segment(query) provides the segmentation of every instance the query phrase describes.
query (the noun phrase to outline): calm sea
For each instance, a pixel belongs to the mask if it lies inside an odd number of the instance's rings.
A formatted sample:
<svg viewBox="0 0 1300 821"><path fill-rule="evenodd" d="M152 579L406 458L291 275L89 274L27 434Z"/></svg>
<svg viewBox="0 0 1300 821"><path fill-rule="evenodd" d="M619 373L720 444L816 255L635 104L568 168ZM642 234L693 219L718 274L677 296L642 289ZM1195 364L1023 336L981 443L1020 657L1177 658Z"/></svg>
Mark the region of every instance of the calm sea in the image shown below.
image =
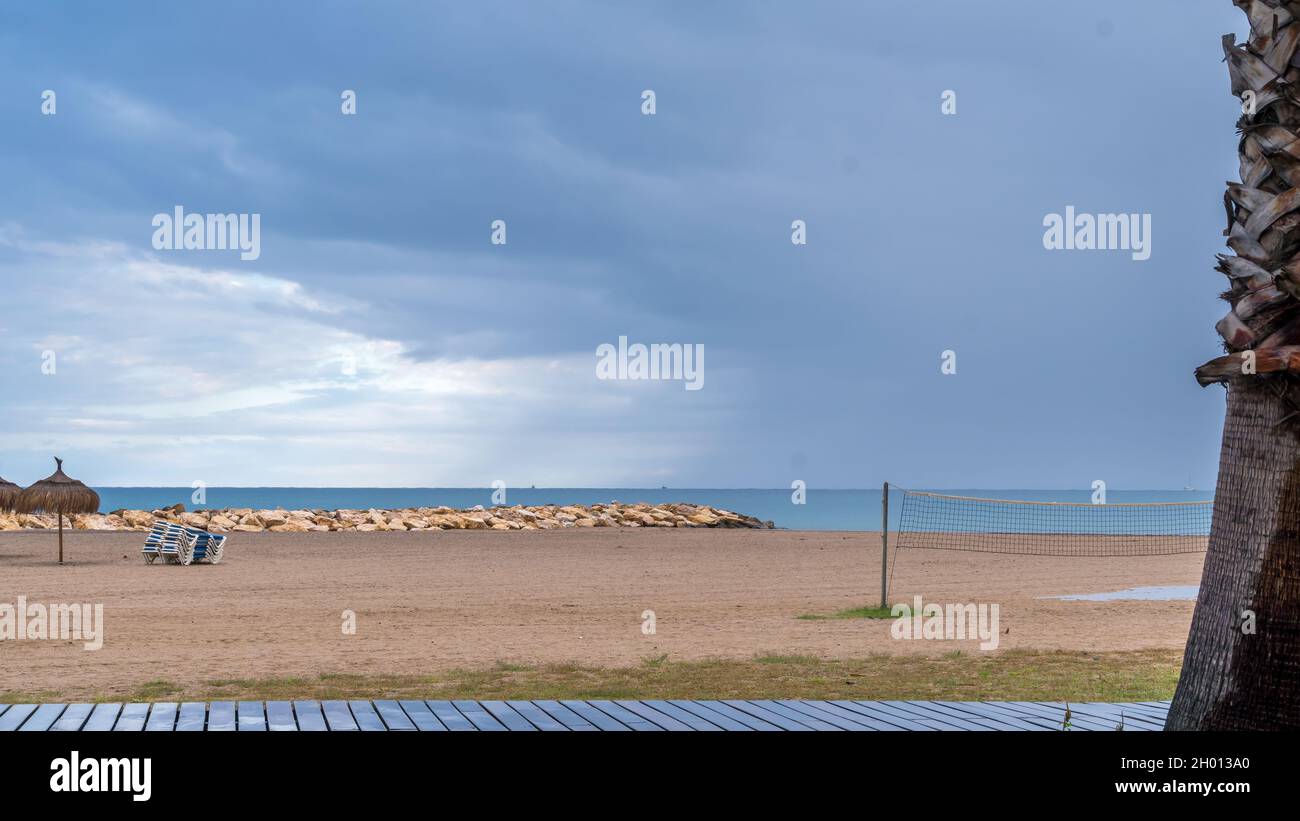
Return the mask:
<svg viewBox="0 0 1300 821"><path fill-rule="evenodd" d="M714 506L773 522L779 527L804 530L879 530L881 525L881 490L807 490L805 504L793 504L791 490L779 489L508 488L505 503L526 505L607 503L612 501L657 503L684 502ZM205 506L191 503L192 488L96 488L100 495L102 512L123 508L152 510L181 503L190 511L198 507L215 508L354 509L447 506L455 508L492 507L491 488L373 488L207 487ZM952 489L935 492L986 498L1089 503L1091 490L986 490ZM1106 498L1109 503L1196 501L1212 499L1213 491L1109 490ZM891 528L897 526L901 495L896 489L890 493Z"/></svg>

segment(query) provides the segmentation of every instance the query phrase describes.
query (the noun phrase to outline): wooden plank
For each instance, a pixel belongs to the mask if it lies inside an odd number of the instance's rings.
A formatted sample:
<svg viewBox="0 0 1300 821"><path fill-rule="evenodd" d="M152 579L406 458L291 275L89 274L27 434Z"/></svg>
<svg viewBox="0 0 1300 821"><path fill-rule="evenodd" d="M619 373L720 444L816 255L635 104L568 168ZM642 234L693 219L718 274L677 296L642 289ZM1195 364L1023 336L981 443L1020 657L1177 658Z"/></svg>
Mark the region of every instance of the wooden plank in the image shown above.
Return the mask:
<svg viewBox="0 0 1300 821"><path fill-rule="evenodd" d="M1064 718L1064 710L1029 702L997 702L989 704L989 708L1012 711L1029 719L1036 718L1049 725L1049 730L1062 731L1062 722ZM1115 723L1102 716L1091 713L1080 713L1071 705L1071 719L1073 728L1091 731L1113 731Z"/></svg>
<svg viewBox="0 0 1300 821"><path fill-rule="evenodd" d="M1146 709L1139 705L1132 705L1125 703L1098 704L1094 706L1108 708L1117 714L1121 713L1126 716L1135 716L1149 723L1163 727L1167 720L1167 712ZM1091 708L1095 705L1088 704L1084 706Z"/></svg>
<svg viewBox="0 0 1300 821"><path fill-rule="evenodd" d="M680 710L686 711L719 727L724 730L745 732L757 730L756 725L763 725L768 730L779 732L779 728L752 718L719 704L712 706L689 700L670 700L668 703Z"/></svg>
<svg viewBox="0 0 1300 821"><path fill-rule="evenodd" d="M9 704L0 703L0 716L9 708Z"/></svg>
<svg viewBox="0 0 1300 821"><path fill-rule="evenodd" d="M1062 730L1064 711L1028 702L998 702L986 704L988 709L1010 711L1026 719L1045 725L1045 729L1056 731ZM1078 728L1091 731L1112 731L1115 727L1105 719L1087 714L1072 711L1073 715L1072 722Z"/></svg>
<svg viewBox="0 0 1300 821"><path fill-rule="evenodd" d="M146 703L128 703L122 710L113 731L126 731L130 732L143 731L147 718L150 705Z"/></svg>
<svg viewBox="0 0 1300 821"><path fill-rule="evenodd" d="M1007 731L1031 729L1038 729L1033 726L1022 723L1018 724L1009 719L1005 720L984 718L976 716L964 711L948 707L939 702L927 701L911 701L907 703L917 710L929 716L944 716L956 721L964 721L970 723L977 729L996 731Z"/></svg>
<svg viewBox="0 0 1300 821"><path fill-rule="evenodd" d="M445 727L422 700L403 700L398 702L410 720L418 730L424 732L435 731L447 731Z"/></svg>
<svg viewBox="0 0 1300 821"><path fill-rule="evenodd" d="M484 731L507 731L507 727L494 718L489 712L476 701L466 700L456 700L451 703L463 716L471 721L477 729Z"/></svg>
<svg viewBox="0 0 1300 821"><path fill-rule="evenodd" d="M70 731L79 731L86 722L94 709L94 705L87 703L71 704L50 728L51 731L61 732Z"/></svg>
<svg viewBox="0 0 1300 821"><path fill-rule="evenodd" d="M148 732L173 731L175 726L178 704L170 702L153 703L144 730Z"/></svg>
<svg viewBox="0 0 1300 821"><path fill-rule="evenodd" d="M44 732L50 728L66 708L66 704L45 704L40 706L22 726L18 731L25 732Z"/></svg>
<svg viewBox="0 0 1300 821"><path fill-rule="evenodd" d="M603 700L590 700L586 703L633 731L663 731L662 727L643 718L639 715L628 710L611 701ZM567 706L570 702L564 701Z"/></svg>
<svg viewBox="0 0 1300 821"><path fill-rule="evenodd" d="M463 715L450 701L438 700L427 700L426 704L443 725L450 731L472 731L477 729L472 722Z"/></svg>
<svg viewBox="0 0 1300 821"><path fill-rule="evenodd" d="M890 720L891 716L916 723L928 731L970 731L972 727L955 722L949 723L945 721L928 718L918 713L892 706L883 702L873 701L855 701L854 703L874 714L880 714L883 720Z"/></svg>
<svg viewBox="0 0 1300 821"><path fill-rule="evenodd" d="M751 702L740 700L724 700L721 704L779 727L783 730L800 732L805 731L812 731L810 727L800 722L773 711L761 707Z"/></svg>
<svg viewBox="0 0 1300 821"><path fill-rule="evenodd" d="M988 718L1003 718L1028 723L1029 729L1049 731L1058 731L1062 729L1059 718L1051 715L1013 706L1008 703L992 702L945 702L950 706L974 716ZM1076 724L1079 729L1091 730L1100 728L1085 718L1076 717Z"/></svg>
<svg viewBox="0 0 1300 821"><path fill-rule="evenodd" d="M1138 716L1118 708L1112 714L1096 706L1090 706L1084 712L1071 703L1072 724L1077 726L1086 721L1102 725L1099 730L1110 732L1119 731L1121 723L1124 731L1137 732L1158 732L1163 730L1163 723L1155 719L1144 716ZM1063 714L1063 709L1053 711L1059 714ZM1045 705L1037 705L1046 709Z"/></svg>
<svg viewBox="0 0 1300 821"><path fill-rule="evenodd" d="M372 705L368 700L352 700L348 702L354 717L361 731L383 731L387 729Z"/></svg>
<svg viewBox="0 0 1300 821"><path fill-rule="evenodd" d="M207 705L203 702L185 702L180 705L176 727L177 732L187 732L204 731L207 717Z"/></svg>
<svg viewBox="0 0 1300 821"><path fill-rule="evenodd" d="M262 701L239 701L237 705L237 730L241 732L263 732L267 730L266 718Z"/></svg>
<svg viewBox="0 0 1300 821"><path fill-rule="evenodd" d="M306 732L326 732L328 728L319 702L315 700L301 700L293 702L296 722L299 730Z"/></svg>
<svg viewBox="0 0 1300 821"><path fill-rule="evenodd" d="M833 724L849 731L901 731L898 727L884 721L842 708L825 701L781 700L782 704Z"/></svg>
<svg viewBox="0 0 1300 821"><path fill-rule="evenodd" d="M1106 729L1113 731L1122 722L1127 730L1142 731L1159 731L1163 729L1163 722L1148 716L1134 713L1114 704L1071 704L1070 709L1074 716L1090 717L1095 721L1103 722L1109 725ZM1033 703L1040 709L1050 711L1058 717L1058 721L1063 718L1064 704L1053 704Z"/></svg>
<svg viewBox="0 0 1300 821"><path fill-rule="evenodd" d="M510 730L520 733L536 733L537 729L528 719L523 717L509 704L499 701L488 700L480 702L490 714Z"/></svg>
<svg viewBox="0 0 1300 821"><path fill-rule="evenodd" d="M898 729L908 731L933 731L933 727L924 725L912 719L883 711L874 710L869 703L860 703L847 700L837 700L829 702L843 709L889 724Z"/></svg>
<svg viewBox="0 0 1300 821"><path fill-rule="evenodd" d="M536 706L561 723L568 729L572 731L599 731L600 728L570 708L554 700L538 700L533 702Z"/></svg>
<svg viewBox="0 0 1300 821"><path fill-rule="evenodd" d="M236 720L235 703L228 701L219 701L210 703L209 708L207 731L212 732L236 731Z"/></svg>
<svg viewBox="0 0 1300 821"><path fill-rule="evenodd" d="M1168 714L1145 705L1133 703L1109 703L1104 705L1115 710L1122 711L1127 715L1134 715L1139 716L1149 721L1163 725ZM1072 710L1076 705L1070 704Z"/></svg>
<svg viewBox="0 0 1300 821"><path fill-rule="evenodd" d="M1148 716L1135 714L1115 704L1078 704L1070 703L1072 715L1090 717L1094 720L1108 723L1110 731L1123 720L1126 728L1150 731L1162 730L1163 723ZM1063 718L1065 705L1060 703L1032 703L1039 709L1049 711L1057 717L1058 722Z"/></svg>
<svg viewBox="0 0 1300 821"><path fill-rule="evenodd" d="M374 700L373 705L386 728L391 731L416 731L416 726L407 715L401 706L394 700Z"/></svg>
<svg viewBox="0 0 1300 821"><path fill-rule="evenodd" d="M1138 703L1117 703L1113 706L1119 707L1127 713L1138 713L1149 718L1157 720L1163 724L1167 719L1167 709L1156 708L1146 704Z"/></svg>
<svg viewBox="0 0 1300 821"><path fill-rule="evenodd" d="M1149 731L1163 731L1165 726L1165 719L1135 714L1122 707L1116 707L1114 724L1118 725L1122 721L1126 730Z"/></svg>
<svg viewBox="0 0 1300 821"><path fill-rule="evenodd" d="M538 730L528 720L519 714L503 701L488 700L480 702L482 706L511 731L520 731L533 732Z"/></svg>
<svg viewBox="0 0 1300 821"><path fill-rule="evenodd" d="M1090 707L1086 705L1071 702L1069 706L1071 713L1075 716L1083 716L1097 721L1101 721L1118 723L1120 712L1111 709L1112 705L1101 705ZM1038 702L1014 702L1015 709L1036 710L1051 717L1055 725L1059 728L1064 717L1065 703Z"/></svg>
<svg viewBox="0 0 1300 821"><path fill-rule="evenodd" d="M39 706L35 704L14 704L0 717L0 731L16 731Z"/></svg>
<svg viewBox="0 0 1300 821"><path fill-rule="evenodd" d="M918 706L910 702L890 700L877 703L883 706L887 706L914 718L921 723L932 722L936 725L935 729L956 729L970 731L989 731L990 727L945 711L940 711Z"/></svg>
<svg viewBox="0 0 1300 821"><path fill-rule="evenodd" d="M88 720L83 726L82 731L108 731L113 729L122 706L120 703L102 703L95 706Z"/></svg>
<svg viewBox="0 0 1300 821"><path fill-rule="evenodd" d="M786 730L780 725L766 721L751 714L737 709L724 702L715 700L699 700L688 702L695 706L714 711L714 712L748 726L751 730L769 732L781 732Z"/></svg>
<svg viewBox="0 0 1300 821"><path fill-rule="evenodd" d="M338 700L327 700L322 703L323 712L330 731L358 731L359 727L346 701Z"/></svg>
<svg viewBox="0 0 1300 821"><path fill-rule="evenodd" d="M658 726L666 731L693 731L695 728L688 724L658 711L637 700L624 699L614 702L620 707Z"/></svg>
<svg viewBox="0 0 1300 821"><path fill-rule="evenodd" d="M830 731L841 731L843 729L830 723L791 709L773 700L751 700L749 703L773 713L781 715L791 721L798 722L813 730Z"/></svg>
<svg viewBox="0 0 1300 821"><path fill-rule="evenodd" d="M884 722L874 720L821 701L809 701L797 700L780 700L781 705L824 721L847 731L894 731L898 729Z"/></svg>
<svg viewBox="0 0 1300 821"><path fill-rule="evenodd" d="M610 716L596 707L584 701L578 700L563 700L559 703L590 723L601 731L612 732L628 732L634 729Z"/></svg>
<svg viewBox="0 0 1300 821"><path fill-rule="evenodd" d="M529 721L539 731L568 731L569 729L565 724L552 717L538 706L527 701L517 700L510 700L505 703L517 713Z"/></svg>
<svg viewBox="0 0 1300 821"><path fill-rule="evenodd" d="M688 726L693 730L709 732L722 731L723 728L693 713L664 700L644 700L640 703Z"/></svg>
<svg viewBox="0 0 1300 821"><path fill-rule="evenodd" d="M993 712L983 707L972 707L969 703L934 701L912 702L919 706L923 705L930 709L945 711L954 715L965 718L999 731L1020 730L1035 730L1046 729L1039 724L1011 715Z"/></svg>
<svg viewBox="0 0 1300 821"><path fill-rule="evenodd" d="M267 701L266 706L266 715L268 730L275 732L283 732L298 731L298 726L294 714L292 702L282 701Z"/></svg>
<svg viewBox="0 0 1300 821"><path fill-rule="evenodd" d="M1087 714L1102 718L1108 718L1113 715L1118 717L1119 713L1116 709L1116 705L1107 703L1069 702L1068 705L1072 712L1076 712L1082 709ZM1063 702L1031 702L1017 701L1004 703L1027 708L1034 708L1049 712L1054 716L1061 715L1067 705Z"/></svg>

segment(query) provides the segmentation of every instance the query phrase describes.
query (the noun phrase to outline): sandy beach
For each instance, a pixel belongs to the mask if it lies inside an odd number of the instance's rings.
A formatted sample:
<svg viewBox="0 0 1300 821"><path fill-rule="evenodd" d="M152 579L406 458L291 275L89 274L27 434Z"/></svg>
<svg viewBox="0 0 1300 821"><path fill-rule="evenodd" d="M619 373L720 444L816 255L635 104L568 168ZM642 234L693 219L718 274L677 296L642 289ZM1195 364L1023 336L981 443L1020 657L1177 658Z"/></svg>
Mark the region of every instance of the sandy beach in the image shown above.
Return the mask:
<svg viewBox="0 0 1300 821"><path fill-rule="evenodd" d="M744 658L767 652L846 658L874 654L979 652L975 642L893 641L887 621L798 619L877 602L879 586L879 535L872 533L629 529L499 532L236 534L221 566L147 566L140 557L140 533L68 533L69 566L55 566L52 533L0 533L0 602L103 603L105 630L104 648L86 652L78 641L0 641L0 691L87 689L112 694L158 678L176 682L334 673L400 674L508 663L575 662L624 666L666 654L669 659ZM1145 585L1195 585L1204 554L1135 558L1051 558L920 550L903 553L896 566L891 599L1000 604L1000 650L1022 648L1100 651L1182 647L1194 605L1189 601L1081 602L1038 597L1110 591ZM342 634L344 610L356 613L356 635ZM654 610L656 633L642 633L642 613Z"/></svg>

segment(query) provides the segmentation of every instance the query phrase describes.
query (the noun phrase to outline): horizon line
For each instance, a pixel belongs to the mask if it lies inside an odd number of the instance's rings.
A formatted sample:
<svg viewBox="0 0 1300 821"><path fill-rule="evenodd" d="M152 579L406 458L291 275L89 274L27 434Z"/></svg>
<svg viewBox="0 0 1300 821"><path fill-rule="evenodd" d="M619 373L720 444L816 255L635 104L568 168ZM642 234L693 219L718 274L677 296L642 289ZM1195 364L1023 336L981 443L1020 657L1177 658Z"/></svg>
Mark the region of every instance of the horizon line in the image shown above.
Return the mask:
<svg viewBox="0 0 1300 821"><path fill-rule="evenodd" d="M329 486L299 485L206 485L206 489L269 490L446 490L496 490L491 486L404 486L366 485ZM702 490L721 490L792 491L790 487L621 486L560 486L506 485L507 490L673 490L681 491ZM924 490L933 491L956 490L1051 492L1093 492L1093 488L1081 487L1034 488L1025 487L919 486L906 488L891 484L891 491ZM90 487L108 490L163 489L194 490L194 485L89 485ZM1119 491L1129 492L1138 491L1185 492L1214 490L1214 488L1162 487L1108 487L1106 492ZM880 491L882 487L823 487L807 486L807 490L861 491Z"/></svg>

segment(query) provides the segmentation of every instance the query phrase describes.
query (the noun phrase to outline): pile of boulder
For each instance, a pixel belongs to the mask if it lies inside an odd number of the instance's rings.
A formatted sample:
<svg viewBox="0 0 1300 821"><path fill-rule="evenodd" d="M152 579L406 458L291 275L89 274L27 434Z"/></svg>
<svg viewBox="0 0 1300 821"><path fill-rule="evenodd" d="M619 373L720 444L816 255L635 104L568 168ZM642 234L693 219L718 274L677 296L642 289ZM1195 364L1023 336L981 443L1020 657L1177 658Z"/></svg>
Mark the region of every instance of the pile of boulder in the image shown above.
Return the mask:
<svg viewBox="0 0 1300 821"><path fill-rule="evenodd" d="M577 527L601 527L774 528L774 523L708 506L681 503L656 505L644 503L626 504L614 503L588 505L502 506L461 510L445 507L430 507L377 510L258 510L247 508L186 511L183 504L160 510L117 510L107 514L88 514L68 517L74 530L147 531L158 519L219 533L236 532L281 532L463 530L542 530ZM0 530L53 529L59 527L53 515L0 514Z"/></svg>

